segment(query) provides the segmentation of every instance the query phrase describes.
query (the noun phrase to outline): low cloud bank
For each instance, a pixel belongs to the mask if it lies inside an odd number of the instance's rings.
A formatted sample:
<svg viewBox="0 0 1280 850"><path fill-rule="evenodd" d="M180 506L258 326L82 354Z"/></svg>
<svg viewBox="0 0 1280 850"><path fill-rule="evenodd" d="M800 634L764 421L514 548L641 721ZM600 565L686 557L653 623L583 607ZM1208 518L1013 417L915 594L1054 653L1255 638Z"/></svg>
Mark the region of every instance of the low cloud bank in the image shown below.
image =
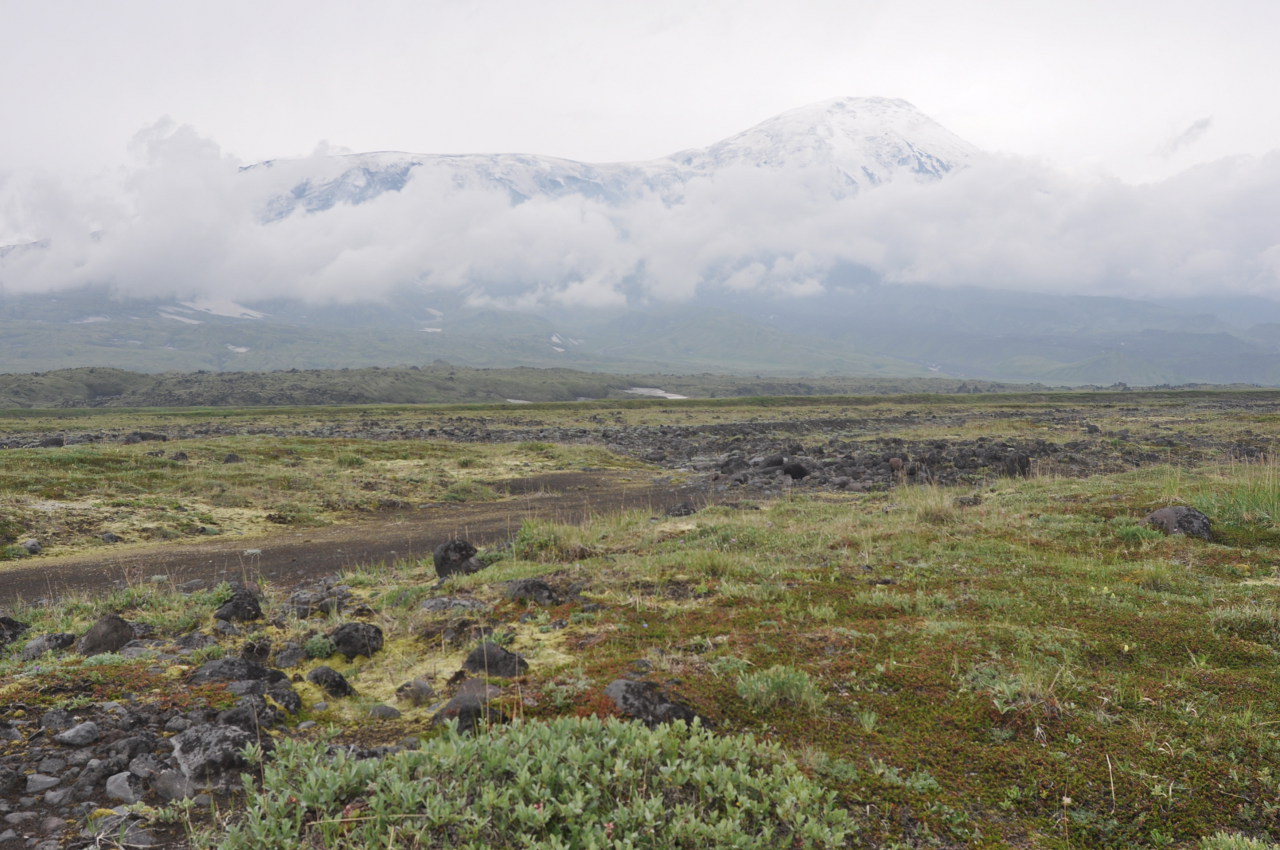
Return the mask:
<svg viewBox="0 0 1280 850"><path fill-rule="evenodd" d="M517 203L505 189L462 184L442 168L414 168L400 191L384 191L369 201L265 221L264 210L304 181L330 179L343 162L321 151L307 158L248 168L191 129L162 122L134 138L135 165L112 185L73 190L52 178L0 174L0 245L40 244L0 252L0 286L10 294L106 283L129 295L255 299L282 296L328 301L368 299L405 285L465 292L474 302L507 305L605 305L686 299L701 288L801 296L822 292L832 268L860 267L869 276L891 282L986 286L1027 291L1147 297L1231 293L1273 296L1280 291L1280 153L1218 161L1155 184L1131 185L1107 178L1076 179L1029 161L991 156L937 183L900 180L839 200L823 185L824 175L806 170L730 168L687 182L675 201L644 190L617 204L577 194L539 196Z"/></svg>

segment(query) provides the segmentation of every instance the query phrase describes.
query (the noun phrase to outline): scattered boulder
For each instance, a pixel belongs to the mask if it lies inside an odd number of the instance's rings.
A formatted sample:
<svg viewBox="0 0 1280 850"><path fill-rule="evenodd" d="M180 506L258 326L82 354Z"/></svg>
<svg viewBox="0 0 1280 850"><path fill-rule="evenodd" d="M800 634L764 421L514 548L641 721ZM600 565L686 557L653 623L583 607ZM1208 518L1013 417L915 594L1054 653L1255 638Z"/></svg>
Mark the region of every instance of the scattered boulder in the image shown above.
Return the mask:
<svg viewBox="0 0 1280 850"><path fill-rule="evenodd" d="M230 464L243 463L244 459L236 453L228 453L223 457L222 462L224 464Z"/></svg>
<svg viewBox="0 0 1280 850"><path fill-rule="evenodd" d="M4 647L18 638L28 630L29 626L7 616L0 616L0 647Z"/></svg>
<svg viewBox="0 0 1280 850"><path fill-rule="evenodd" d="M101 728L93 721L86 721L53 736L54 741L65 746L78 747L87 746L97 741L101 736Z"/></svg>
<svg viewBox="0 0 1280 850"><path fill-rule="evenodd" d="M401 712L393 707L383 704L376 704L369 709L369 716L375 719L396 719L401 717Z"/></svg>
<svg viewBox="0 0 1280 850"><path fill-rule="evenodd" d="M281 671L269 668L255 662L233 657L227 657L209 661L205 663L193 673L189 681L193 684L204 684L214 682L237 682L249 680L263 680L269 683L287 680L287 676Z"/></svg>
<svg viewBox="0 0 1280 850"><path fill-rule="evenodd" d="M118 651L135 638L134 630L124 619L112 613L101 618L79 639L76 649L80 654L88 656Z"/></svg>
<svg viewBox="0 0 1280 850"><path fill-rule="evenodd" d="M518 602L530 602L549 607L561 604L563 600L559 593L545 582L539 579L532 578L515 580L507 583L505 593L506 599Z"/></svg>
<svg viewBox="0 0 1280 850"><path fill-rule="evenodd" d="M141 791L136 780L129 771L123 771L111 776L106 783L105 790L108 797L128 805L138 802L141 798Z"/></svg>
<svg viewBox="0 0 1280 850"><path fill-rule="evenodd" d="M249 590L242 586L237 586L234 591L232 597L221 605L215 612L214 618L229 622L241 622L257 620L263 617L262 609L258 598Z"/></svg>
<svg viewBox="0 0 1280 850"><path fill-rule="evenodd" d="M328 636L333 643L336 651L342 654L349 662L360 656L370 657L382 649L384 642L382 630L378 626L367 623L356 622L345 624L330 632Z"/></svg>
<svg viewBox="0 0 1280 850"><path fill-rule="evenodd" d="M113 544L123 542L123 537L113 532L108 531L101 534L100 539L106 543Z"/></svg>
<svg viewBox="0 0 1280 850"><path fill-rule="evenodd" d="M1156 510L1145 518L1144 522L1170 535L1178 534L1197 537L1207 541L1212 541L1211 519L1197 509L1185 506L1171 506Z"/></svg>
<svg viewBox="0 0 1280 850"><path fill-rule="evenodd" d="M524 674L529 666L526 660L518 654L510 652L504 648L487 640L470 653L464 662L463 669L472 674L494 677L513 678Z"/></svg>
<svg viewBox="0 0 1280 850"><path fill-rule="evenodd" d="M257 740L256 736L237 726L205 724L189 728L172 738L174 755L179 769L186 778L195 782L217 787L233 784L238 781L239 773L248 766L240 752L246 745Z"/></svg>
<svg viewBox="0 0 1280 850"><path fill-rule="evenodd" d="M672 700L652 682L640 682L628 679L618 679L607 686L604 693L616 706L623 715L639 720L651 728L661 724L681 720L691 723L698 715L688 706Z"/></svg>
<svg viewBox="0 0 1280 850"><path fill-rule="evenodd" d="M433 562L438 576L443 579L456 574L471 574L484 569L485 565L475 557L478 551L473 545L466 541L454 539L435 547L433 554Z"/></svg>
<svg viewBox="0 0 1280 850"><path fill-rule="evenodd" d="M350 589L334 577L327 577L310 586L295 591L289 598L289 604L292 608L294 615L301 619L305 619L317 613L326 615L343 611L352 595Z"/></svg>
<svg viewBox="0 0 1280 850"><path fill-rule="evenodd" d="M342 674L328 666L320 666L311 671L306 677L308 681L319 687L330 696L336 698L355 696L356 691Z"/></svg>
<svg viewBox="0 0 1280 850"><path fill-rule="evenodd" d="M782 454L776 453L764 457L759 460L758 466L763 469L774 469L783 467L786 462L786 457Z"/></svg>
<svg viewBox="0 0 1280 850"><path fill-rule="evenodd" d="M1023 452L1016 452L1004 458L1003 465L1003 474L1007 477L1016 477L1025 478L1031 475L1032 461L1031 456Z"/></svg>
<svg viewBox="0 0 1280 850"><path fill-rule="evenodd" d="M432 724L440 724L452 721L456 722L458 731L464 734L469 734L475 731L478 727L509 722L509 718L499 710L490 706L487 698L473 694L461 694L448 701L432 719Z"/></svg>
<svg viewBox="0 0 1280 850"><path fill-rule="evenodd" d="M796 462L789 462L782 465L781 469L784 475L788 476L793 480L800 480L810 475L810 471L802 463Z"/></svg>
<svg viewBox="0 0 1280 850"><path fill-rule="evenodd" d="M42 546L40 542L34 538L30 538L18 544L18 545L26 551L30 555L39 555L42 551Z"/></svg>

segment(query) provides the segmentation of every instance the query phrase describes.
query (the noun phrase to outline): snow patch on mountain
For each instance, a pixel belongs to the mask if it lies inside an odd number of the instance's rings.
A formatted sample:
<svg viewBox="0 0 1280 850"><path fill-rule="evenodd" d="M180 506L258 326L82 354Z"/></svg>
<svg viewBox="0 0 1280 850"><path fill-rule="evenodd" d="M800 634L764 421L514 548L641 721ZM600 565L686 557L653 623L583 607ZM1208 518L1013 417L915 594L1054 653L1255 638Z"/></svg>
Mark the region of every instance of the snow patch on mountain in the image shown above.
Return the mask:
<svg viewBox="0 0 1280 850"><path fill-rule="evenodd" d="M196 300L179 302L184 306L196 311L218 316L245 319L264 319L266 314L249 308L230 300L222 299L202 298Z"/></svg>

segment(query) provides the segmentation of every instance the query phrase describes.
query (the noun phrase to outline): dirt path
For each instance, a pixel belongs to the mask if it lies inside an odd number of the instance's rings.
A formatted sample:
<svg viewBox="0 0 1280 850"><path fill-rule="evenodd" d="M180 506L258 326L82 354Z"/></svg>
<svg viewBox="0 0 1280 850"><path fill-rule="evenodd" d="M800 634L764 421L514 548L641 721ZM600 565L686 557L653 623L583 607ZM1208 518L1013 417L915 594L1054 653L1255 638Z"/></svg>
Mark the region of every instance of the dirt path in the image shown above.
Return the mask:
<svg viewBox="0 0 1280 850"><path fill-rule="evenodd" d="M261 579L286 588L354 566L400 559L429 557L436 545L457 536L482 546L510 539L526 518L542 519L568 523L632 509L646 509L658 514L683 501L704 505L706 494L692 489L634 480L614 472L549 474L506 483L510 497L499 502L471 504L437 504L324 527L285 530L268 536L222 538L190 544L142 544L59 557L45 557L19 562L0 572L0 605L17 600L33 601L58 597L71 592L104 590L166 576L165 582L179 584L196 578L213 584L225 580Z"/></svg>

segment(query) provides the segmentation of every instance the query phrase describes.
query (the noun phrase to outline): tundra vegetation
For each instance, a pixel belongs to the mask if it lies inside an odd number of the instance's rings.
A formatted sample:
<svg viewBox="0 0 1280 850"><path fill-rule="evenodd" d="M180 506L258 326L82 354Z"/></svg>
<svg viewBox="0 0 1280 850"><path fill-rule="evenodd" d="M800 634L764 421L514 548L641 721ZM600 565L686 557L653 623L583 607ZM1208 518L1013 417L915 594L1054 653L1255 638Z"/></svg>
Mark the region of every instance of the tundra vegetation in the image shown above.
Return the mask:
<svg viewBox="0 0 1280 850"><path fill-rule="evenodd" d="M43 555L13 559L14 568L104 545L94 533L106 523L163 547L179 536L269 530L275 522L342 524L352 516L452 498L502 500L504 481L551 469L617 469L634 476L703 480L711 503L686 516L632 510L569 523L526 521L507 544L481 550L484 569L437 582L431 559L362 564L340 576L350 604L306 617L288 605L294 587L264 585L266 615L175 664L147 656L52 654L24 662L22 646L41 633L82 633L103 614L116 613L162 640L213 630L213 612L235 593L227 584L186 592L161 578L43 603L10 599L2 613L31 627L0 654L0 720L118 700L216 708L234 701L222 686L186 684L201 660L249 655L260 642L305 647L294 673L326 664L349 680L357 695L338 699L297 680L304 707L248 749L243 789L202 803L139 801L132 809L173 841L199 847L1022 847L1276 848L1280 829L1280 465L1274 460L1280 413L1272 393L1101 395L603 403L457 409L404 407L258 410L26 411L0 419L1 437L166 432L164 444L107 439L0 454L0 529L14 548L27 536L48 539ZM954 485L887 471L883 485L852 493L788 480L762 492L610 450L602 430L691 426L771 433L815 455L817 446L894 436L918 442L1018 438L1072 445L1088 432L1097 463L1038 462L1013 478L995 468ZM483 639L520 653L530 666L516 679L490 678L494 724L464 735L456 725L431 723L453 675ZM622 718L605 688L622 677L653 682L699 717L651 727ZM1214 540L1158 533L1142 518L1166 505L1194 506L1213 520ZM387 640L373 656L344 657L327 636L351 621L377 624ZM421 604L441 596L475 601L467 623ZM542 601L507 593L512 582L536 578L556 592ZM397 703L397 688L421 680L443 696ZM371 708L393 704L395 712L370 719Z"/></svg>

